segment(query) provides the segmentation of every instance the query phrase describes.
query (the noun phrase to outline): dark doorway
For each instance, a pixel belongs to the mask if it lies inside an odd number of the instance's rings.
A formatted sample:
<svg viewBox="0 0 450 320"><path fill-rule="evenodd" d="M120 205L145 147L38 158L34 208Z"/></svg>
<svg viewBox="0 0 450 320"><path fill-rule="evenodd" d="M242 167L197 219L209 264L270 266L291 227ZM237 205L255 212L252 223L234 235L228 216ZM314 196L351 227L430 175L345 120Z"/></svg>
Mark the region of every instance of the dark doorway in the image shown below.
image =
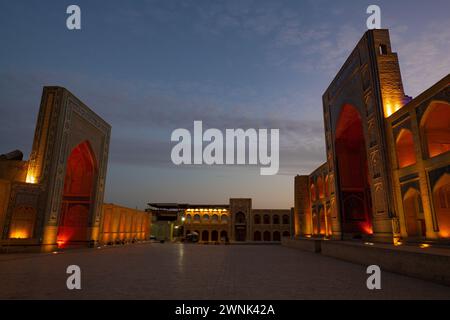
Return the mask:
<svg viewBox="0 0 450 320"><path fill-rule="evenodd" d="M246 218L244 213L240 212L237 212L235 216L235 240L238 241L246 241Z"/></svg>
<svg viewBox="0 0 450 320"><path fill-rule="evenodd" d="M276 231L273 233L273 241L281 241L281 239L280 232Z"/></svg>
<svg viewBox="0 0 450 320"><path fill-rule="evenodd" d="M208 242L209 240L209 232L206 230L204 230L203 232L202 230L201 241Z"/></svg>

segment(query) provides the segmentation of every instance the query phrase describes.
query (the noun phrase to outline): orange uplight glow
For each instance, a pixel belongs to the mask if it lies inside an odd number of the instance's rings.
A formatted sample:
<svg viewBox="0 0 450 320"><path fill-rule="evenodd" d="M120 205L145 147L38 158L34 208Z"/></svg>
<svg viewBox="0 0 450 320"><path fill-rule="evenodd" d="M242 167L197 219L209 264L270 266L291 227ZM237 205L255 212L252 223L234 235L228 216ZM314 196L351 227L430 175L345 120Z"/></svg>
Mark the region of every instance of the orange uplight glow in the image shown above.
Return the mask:
<svg viewBox="0 0 450 320"><path fill-rule="evenodd" d="M401 108L401 104L397 103L395 104L390 105L389 103L385 111L386 115L386 117L388 117L397 111Z"/></svg>
<svg viewBox="0 0 450 320"><path fill-rule="evenodd" d="M36 178L32 172L28 171L26 179L26 183L36 184L37 183L37 179Z"/></svg>
<svg viewBox="0 0 450 320"><path fill-rule="evenodd" d="M373 234L373 229L370 223L364 223L360 225L362 226L361 227L365 234Z"/></svg>
<svg viewBox="0 0 450 320"><path fill-rule="evenodd" d="M397 93L393 92L388 93L385 89L385 93L383 95L383 101L385 101L384 106L383 104L384 117L387 118L399 110L408 102L408 99Z"/></svg>
<svg viewBox="0 0 450 320"><path fill-rule="evenodd" d="M446 229L442 230L441 230L439 234L442 238L449 238L450 236L450 231Z"/></svg>
<svg viewBox="0 0 450 320"><path fill-rule="evenodd" d="M431 247L431 245L429 244L420 244L420 246L419 247L423 249Z"/></svg>
<svg viewBox="0 0 450 320"><path fill-rule="evenodd" d="M58 248L64 248L64 246L66 242L67 241L62 240L58 240L57 243Z"/></svg>
<svg viewBox="0 0 450 320"><path fill-rule="evenodd" d="M23 230L15 230L10 233L10 239L24 239L29 238L28 233L27 231Z"/></svg>

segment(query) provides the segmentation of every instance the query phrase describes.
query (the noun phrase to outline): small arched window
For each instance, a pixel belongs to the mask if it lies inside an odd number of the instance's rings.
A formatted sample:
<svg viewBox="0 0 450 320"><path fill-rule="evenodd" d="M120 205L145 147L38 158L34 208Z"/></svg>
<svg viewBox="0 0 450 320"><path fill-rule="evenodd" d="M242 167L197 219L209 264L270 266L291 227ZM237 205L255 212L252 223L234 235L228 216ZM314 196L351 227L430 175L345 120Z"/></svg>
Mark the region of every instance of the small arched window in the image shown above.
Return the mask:
<svg viewBox="0 0 450 320"><path fill-rule="evenodd" d="M224 214L222 215L221 216L221 223L223 224L227 224L228 222L228 215Z"/></svg>
<svg viewBox="0 0 450 320"><path fill-rule="evenodd" d="M274 231L273 234L273 241L281 241L281 239L280 232L278 231Z"/></svg>
<svg viewBox="0 0 450 320"><path fill-rule="evenodd" d="M243 224L246 222L245 214L241 212L238 212L235 217L236 223Z"/></svg>
<svg viewBox="0 0 450 320"><path fill-rule="evenodd" d="M273 222L273 224L280 224L280 219L278 215L274 215L272 220Z"/></svg>

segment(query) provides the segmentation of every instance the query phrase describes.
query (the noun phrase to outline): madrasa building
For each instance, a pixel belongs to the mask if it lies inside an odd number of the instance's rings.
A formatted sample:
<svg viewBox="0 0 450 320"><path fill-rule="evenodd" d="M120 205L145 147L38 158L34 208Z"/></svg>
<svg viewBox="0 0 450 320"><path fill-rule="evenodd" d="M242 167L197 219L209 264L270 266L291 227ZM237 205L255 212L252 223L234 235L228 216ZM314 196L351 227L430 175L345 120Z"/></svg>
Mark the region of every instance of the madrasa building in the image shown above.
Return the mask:
<svg viewBox="0 0 450 320"><path fill-rule="evenodd" d="M96 246L101 244L126 243L149 239L151 220L149 213L112 204L103 203L111 127L108 123L66 89L61 87L44 87L35 132L32 150L29 160L23 160L23 153L17 150L0 156L0 252L35 251L53 251L59 248Z"/></svg>
<svg viewBox="0 0 450 320"><path fill-rule="evenodd" d="M322 96L326 151L326 162L308 175L295 176L294 189L295 209L294 207L295 233L296 238L311 237L340 240L359 239L393 243L426 241L437 243L450 243L450 75L446 76L413 99L404 93L397 54L392 51L388 30L367 30Z"/></svg>
<svg viewBox="0 0 450 320"><path fill-rule="evenodd" d="M152 234L159 240L168 240L187 239L190 235L195 234L199 243L212 243L216 244L227 243L280 243L283 238L290 238L293 234L293 209L258 209L252 208L252 198L230 198L228 204L193 204L171 203L149 203L147 211L152 213Z"/></svg>

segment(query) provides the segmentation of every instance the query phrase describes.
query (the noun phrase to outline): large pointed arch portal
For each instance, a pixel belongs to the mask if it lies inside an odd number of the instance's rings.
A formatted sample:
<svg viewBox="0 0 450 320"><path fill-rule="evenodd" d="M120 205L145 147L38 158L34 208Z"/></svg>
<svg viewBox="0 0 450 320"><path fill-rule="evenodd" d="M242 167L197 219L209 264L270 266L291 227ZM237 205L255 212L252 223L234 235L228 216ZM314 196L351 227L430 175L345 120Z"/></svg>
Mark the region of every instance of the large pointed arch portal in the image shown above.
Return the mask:
<svg viewBox="0 0 450 320"><path fill-rule="evenodd" d="M364 135L362 123L360 115L356 108L349 104L345 104L342 109L336 126L335 141L336 156L338 168L338 185L340 193L340 206L342 214L342 227L344 233L356 235L368 234L372 232L372 228L370 216L371 210L371 205L370 186L368 180L368 168Z"/></svg>
<svg viewBox="0 0 450 320"><path fill-rule="evenodd" d="M66 171L59 222L57 238L58 246L63 247L74 245L86 245L88 238L88 233L89 223L92 213L93 193L95 188L94 183L97 172L97 163L94 154L88 141L84 141L75 147L71 152L67 162Z"/></svg>

